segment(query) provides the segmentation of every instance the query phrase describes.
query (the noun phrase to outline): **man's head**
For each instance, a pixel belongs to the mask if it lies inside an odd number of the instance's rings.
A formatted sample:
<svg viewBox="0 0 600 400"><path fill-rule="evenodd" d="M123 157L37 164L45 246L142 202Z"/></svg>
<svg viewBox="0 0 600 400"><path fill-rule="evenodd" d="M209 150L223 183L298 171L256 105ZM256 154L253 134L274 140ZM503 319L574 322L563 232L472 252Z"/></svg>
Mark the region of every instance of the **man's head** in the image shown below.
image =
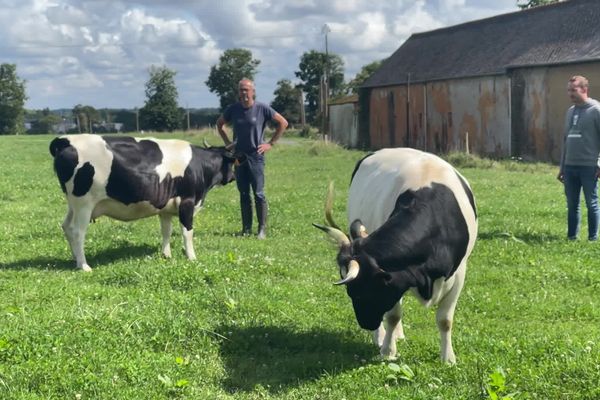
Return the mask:
<svg viewBox="0 0 600 400"><path fill-rule="evenodd" d="M589 84L587 79L582 76L574 76L568 80L567 92L571 100L575 104L583 104L588 98L588 88Z"/></svg>
<svg viewBox="0 0 600 400"><path fill-rule="evenodd" d="M244 107L250 107L254 103L255 89L253 81L247 78L243 78L243 79L239 81L238 86L239 99Z"/></svg>

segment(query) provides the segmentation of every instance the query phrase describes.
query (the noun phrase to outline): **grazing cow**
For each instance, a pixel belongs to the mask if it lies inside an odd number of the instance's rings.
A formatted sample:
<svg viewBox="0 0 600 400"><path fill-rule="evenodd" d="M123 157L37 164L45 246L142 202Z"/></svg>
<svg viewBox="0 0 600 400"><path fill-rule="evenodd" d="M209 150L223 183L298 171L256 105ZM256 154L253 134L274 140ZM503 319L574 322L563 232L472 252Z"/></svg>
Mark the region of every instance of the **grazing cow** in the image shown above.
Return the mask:
<svg viewBox="0 0 600 400"><path fill-rule="evenodd" d="M314 225L335 238L339 246L337 259L342 279L336 284L344 284L351 299L357 321L362 328L374 331L373 340L380 348L381 355L387 358L394 358L396 354L396 340L404 337L402 322L402 297L409 289L424 306L438 305L436 320L441 338L441 358L444 362L456 363L451 340L451 332L455 307L464 282L467 260L474 246L477 233L477 217L474 197L466 180L449 164L435 155L408 148L381 149L367 156L358 162L352 176L348 201L348 222L350 226L350 238L337 228L331 214L332 190L330 186L326 208L326 216L330 226Z"/></svg>
<svg viewBox="0 0 600 400"><path fill-rule="evenodd" d="M233 167L236 157L224 147L201 148L182 140L167 140L82 134L61 136L50 142L50 152L54 159L54 166L59 182L68 202L68 211L62 227L76 262L77 267L86 271L91 271L84 254L84 243L86 231L91 220L104 215L124 222L159 214L162 236L162 253L167 257L171 257L170 238L172 229L171 218L178 214L182 229L184 246L187 257L191 260L195 259L193 244L193 217L203 204L207 192L216 185L224 185L234 180Z"/></svg>

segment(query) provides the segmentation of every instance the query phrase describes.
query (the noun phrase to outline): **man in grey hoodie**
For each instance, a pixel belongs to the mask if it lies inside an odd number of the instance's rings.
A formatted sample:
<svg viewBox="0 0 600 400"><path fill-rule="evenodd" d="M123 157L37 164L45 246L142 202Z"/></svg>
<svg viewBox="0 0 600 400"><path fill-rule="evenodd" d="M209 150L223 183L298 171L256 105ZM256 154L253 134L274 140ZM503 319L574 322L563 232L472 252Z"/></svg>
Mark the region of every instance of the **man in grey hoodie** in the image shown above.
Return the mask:
<svg viewBox="0 0 600 400"><path fill-rule="evenodd" d="M566 113L565 126L565 138L561 158L560 169L557 177L564 185L568 211L568 240L576 240L579 231L580 217L580 195L582 188L587 208L588 226L588 240L593 241L598 240L598 230L600 218L600 208L598 204L597 184L600 173L600 103L588 96L589 82L584 76L574 76L568 81L567 92L573 104Z"/></svg>

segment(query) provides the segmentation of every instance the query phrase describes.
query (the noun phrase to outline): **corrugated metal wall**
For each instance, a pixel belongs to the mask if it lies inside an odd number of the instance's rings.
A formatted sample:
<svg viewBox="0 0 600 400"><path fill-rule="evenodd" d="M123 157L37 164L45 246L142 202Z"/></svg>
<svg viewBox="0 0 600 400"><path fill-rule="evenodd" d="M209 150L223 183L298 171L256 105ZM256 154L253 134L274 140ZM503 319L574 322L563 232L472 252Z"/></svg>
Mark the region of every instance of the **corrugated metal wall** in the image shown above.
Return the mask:
<svg viewBox="0 0 600 400"><path fill-rule="evenodd" d="M466 139L468 134L469 151L481 155L500 157L508 156L510 152L510 79L502 76L476 78L436 82L427 84L427 112L429 126L428 130L432 145L428 150L438 153L445 153L450 151L465 150Z"/></svg>
<svg viewBox="0 0 600 400"><path fill-rule="evenodd" d="M563 129L566 111L572 105L566 91L568 79L574 75L582 75L587 77L590 82L590 97L600 99L600 63L575 64L550 67L522 68L511 71L513 100L512 113L512 125L513 155L517 155L529 160L559 163L564 134Z"/></svg>
<svg viewBox="0 0 600 400"><path fill-rule="evenodd" d="M469 151L479 155L497 157L520 156L529 161L559 162L564 133L563 129L565 112L571 104L566 92L568 79L574 75L584 75L590 80L590 97L600 99L600 62L594 62L547 67L516 68L503 75L431 82L424 84L403 85L370 89L368 100L370 148L374 150L385 147L408 146L440 154L465 149L465 139L468 132ZM410 93L410 101L407 105L407 93Z"/></svg>
<svg viewBox="0 0 600 400"><path fill-rule="evenodd" d="M427 145L426 128L425 97L424 86L418 83L417 85L389 87L372 89L369 106L370 114L369 126L370 138L371 149L377 149L385 147L397 147L404 146L424 149ZM408 93L411 101L407 102L407 93Z"/></svg>
<svg viewBox="0 0 600 400"><path fill-rule="evenodd" d="M483 78L457 80L382 88L376 88L371 91L370 104L370 124L369 129L372 148L407 146L421 149L436 153L444 153L465 148L465 138L468 131L470 150L480 155L507 156L510 150L510 133L509 80L505 77L487 77ZM407 92L410 92L410 101L407 105Z"/></svg>
<svg viewBox="0 0 600 400"><path fill-rule="evenodd" d="M358 120L357 103L351 102L353 103L337 104L333 104L329 106L329 132L332 140L347 147L354 148L358 147Z"/></svg>

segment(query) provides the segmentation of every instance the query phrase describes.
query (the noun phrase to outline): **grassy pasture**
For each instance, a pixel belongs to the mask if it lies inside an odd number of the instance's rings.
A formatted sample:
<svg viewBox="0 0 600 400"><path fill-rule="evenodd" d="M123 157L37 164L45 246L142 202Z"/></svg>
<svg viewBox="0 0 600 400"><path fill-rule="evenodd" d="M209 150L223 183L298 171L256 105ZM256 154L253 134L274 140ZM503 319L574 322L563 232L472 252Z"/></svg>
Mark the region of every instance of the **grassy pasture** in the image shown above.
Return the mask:
<svg viewBox="0 0 600 400"><path fill-rule="evenodd" d="M328 180L336 181L335 216L342 225L351 168L363 153L295 138L275 147L267 159L267 194L271 208L269 238L265 241L233 236L240 228L237 191L234 184L212 190L195 222L195 245L198 261L186 261L178 229L174 232L172 260L161 258L158 217L127 223L101 218L89 228L85 250L93 272L88 274L76 271L60 227L67 207L53 172L48 147L51 136L0 136L0 399L510 399L599 399L600 391L600 244L582 240L572 243L565 240L566 212L560 184L555 179L556 167L475 160L458 156L453 158L474 189L478 205L480 234L467 271L467 281L455 315L454 346L459 363L452 367L441 364L433 310L425 310L409 296L405 302L405 330L407 340L398 344L399 359L393 362L380 360L368 333L358 328L345 289L331 285L338 277L335 265L335 250L310 223L322 221L324 195ZM201 137L179 135L193 142L201 144Z"/></svg>

